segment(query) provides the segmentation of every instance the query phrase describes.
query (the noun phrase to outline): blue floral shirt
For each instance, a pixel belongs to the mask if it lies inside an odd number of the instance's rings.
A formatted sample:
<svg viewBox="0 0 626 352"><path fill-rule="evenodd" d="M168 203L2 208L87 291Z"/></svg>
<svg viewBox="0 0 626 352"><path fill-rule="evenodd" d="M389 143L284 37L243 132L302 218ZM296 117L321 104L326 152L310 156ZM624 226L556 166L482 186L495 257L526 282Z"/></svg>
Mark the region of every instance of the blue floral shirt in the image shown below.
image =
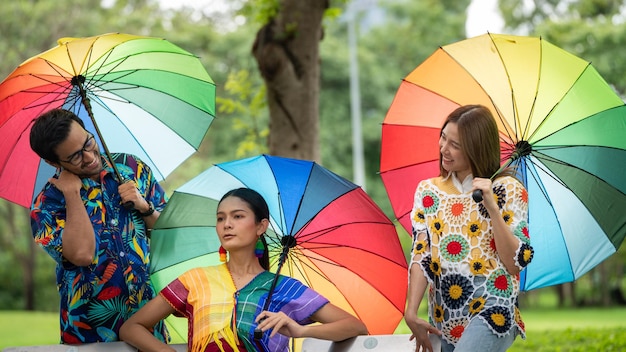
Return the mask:
<svg viewBox="0 0 626 352"><path fill-rule="evenodd" d="M100 183L88 178L82 179L81 195L93 226L96 240L96 251L92 264L88 266L76 266L62 256L62 239L66 216L65 200L63 194L48 182L35 199L31 211L31 224L34 240L56 261L57 286L60 296L61 343L73 344L117 341L119 329L128 317L155 296L149 275L149 245L146 224L138 212L124 208L120 203L117 180L112 169L103 157L104 170L100 173ZM115 154L114 159L121 177L135 181L141 194L154 204L156 210L161 211L166 203L165 193L154 177L149 167L134 156L123 154ZM160 322L154 329L154 335L163 341L169 340L164 323Z"/></svg>

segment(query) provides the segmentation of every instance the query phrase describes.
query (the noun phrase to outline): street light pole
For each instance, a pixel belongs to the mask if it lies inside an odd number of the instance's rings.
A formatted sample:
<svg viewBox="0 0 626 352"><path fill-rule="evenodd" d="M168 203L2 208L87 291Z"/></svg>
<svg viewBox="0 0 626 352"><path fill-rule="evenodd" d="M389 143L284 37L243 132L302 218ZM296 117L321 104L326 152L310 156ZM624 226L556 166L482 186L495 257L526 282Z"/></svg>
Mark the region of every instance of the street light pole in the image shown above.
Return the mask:
<svg viewBox="0 0 626 352"><path fill-rule="evenodd" d="M350 89L352 136L353 173L354 183L361 186L365 191L366 185L364 166L364 158L361 116L361 105L359 81L359 72L357 54L356 13L357 11L354 5L355 1L348 3L348 38L349 56L350 78Z"/></svg>

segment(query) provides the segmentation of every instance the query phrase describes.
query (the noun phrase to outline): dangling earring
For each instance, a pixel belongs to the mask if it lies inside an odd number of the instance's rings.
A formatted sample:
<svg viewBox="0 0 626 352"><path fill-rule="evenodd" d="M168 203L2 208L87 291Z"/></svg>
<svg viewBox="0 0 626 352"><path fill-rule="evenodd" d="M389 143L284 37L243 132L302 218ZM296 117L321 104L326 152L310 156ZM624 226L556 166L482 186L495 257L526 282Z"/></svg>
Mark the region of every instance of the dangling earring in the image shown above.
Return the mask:
<svg viewBox="0 0 626 352"><path fill-rule="evenodd" d="M219 247L219 251L220 261L222 262L226 262L227 260L227 252L223 246L221 246Z"/></svg>
<svg viewBox="0 0 626 352"><path fill-rule="evenodd" d="M255 246L255 256L258 258L262 258L265 251L265 248L262 240L260 235Z"/></svg>

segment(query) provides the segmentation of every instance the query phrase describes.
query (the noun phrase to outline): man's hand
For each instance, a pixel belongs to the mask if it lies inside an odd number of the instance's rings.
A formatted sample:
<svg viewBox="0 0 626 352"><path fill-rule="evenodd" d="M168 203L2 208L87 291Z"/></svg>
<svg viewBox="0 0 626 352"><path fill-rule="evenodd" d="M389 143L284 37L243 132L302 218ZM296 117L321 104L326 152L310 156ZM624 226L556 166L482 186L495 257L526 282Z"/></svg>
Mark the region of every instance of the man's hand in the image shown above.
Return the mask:
<svg viewBox="0 0 626 352"><path fill-rule="evenodd" d="M72 192L79 193L82 186L82 180L76 175L66 170L62 169L60 174L58 178L50 178L48 181L55 187L65 195L72 193Z"/></svg>
<svg viewBox="0 0 626 352"><path fill-rule="evenodd" d="M143 197L140 193L134 181L128 180L118 186L118 191L120 195L122 204L125 205L129 202L131 202L133 208L140 212L140 213L144 213L148 211L150 207L147 201Z"/></svg>

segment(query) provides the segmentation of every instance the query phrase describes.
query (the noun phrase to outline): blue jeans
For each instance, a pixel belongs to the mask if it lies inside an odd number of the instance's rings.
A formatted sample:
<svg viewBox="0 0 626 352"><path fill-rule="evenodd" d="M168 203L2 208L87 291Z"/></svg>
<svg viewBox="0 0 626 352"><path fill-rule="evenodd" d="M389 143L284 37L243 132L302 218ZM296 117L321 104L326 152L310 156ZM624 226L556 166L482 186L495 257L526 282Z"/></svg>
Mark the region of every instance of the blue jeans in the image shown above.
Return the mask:
<svg viewBox="0 0 626 352"><path fill-rule="evenodd" d="M493 333L482 319L478 318L473 318L465 329L460 339L455 346L442 340L442 352L475 352L479 351L500 352L506 351L513 343L517 334L517 327L512 327L508 334L503 337L499 337Z"/></svg>

